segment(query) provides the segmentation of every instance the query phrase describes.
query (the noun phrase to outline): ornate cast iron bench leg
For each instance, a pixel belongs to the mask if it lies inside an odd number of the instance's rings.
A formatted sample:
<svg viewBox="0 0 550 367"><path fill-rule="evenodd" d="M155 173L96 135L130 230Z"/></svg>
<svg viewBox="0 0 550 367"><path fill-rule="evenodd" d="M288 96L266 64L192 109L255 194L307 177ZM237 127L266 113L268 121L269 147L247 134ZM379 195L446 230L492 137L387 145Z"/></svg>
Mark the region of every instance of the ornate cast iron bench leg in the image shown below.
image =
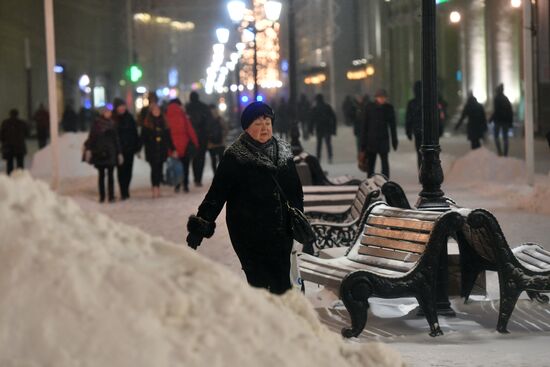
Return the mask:
<svg viewBox="0 0 550 367"><path fill-rule="evenodd" d="M350 316L351 322L351 328L343 328L341 332L345 338L356 337L363 331L367 321L369 305L368 300L371 296L379 296L393 298L398 294L405 296L410 293L409 287L413 281L416 285L415 296L424 313L430 328L429 335L433 337L443 335L439 325L436 307L435 279L429 280L419 274L412 278L404 279L396 282L394 279L388 279L363 271L355 271L346 276L342 281L340 290L341 298Z"/></svg>
<svg viewBox="0 0 550 367"><path fill-rule="evenodd" d="M369 306L368 299L373 294L373 287L369 280L369 274L362 271L358 271L350 274L342 281L340 291L342 300L349 313L351 320L351 328L343 328L341 332L345 338L356 337L362 332L366 324Z"/></svg>

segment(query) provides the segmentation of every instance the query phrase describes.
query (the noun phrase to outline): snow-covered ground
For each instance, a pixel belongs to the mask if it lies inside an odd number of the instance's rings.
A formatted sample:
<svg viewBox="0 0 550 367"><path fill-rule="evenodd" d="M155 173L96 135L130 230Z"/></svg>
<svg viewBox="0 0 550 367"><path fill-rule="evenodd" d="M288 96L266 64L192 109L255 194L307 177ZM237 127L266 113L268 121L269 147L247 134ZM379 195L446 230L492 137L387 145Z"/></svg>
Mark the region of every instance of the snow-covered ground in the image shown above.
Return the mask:
<svg viewBox="0 0 550 367"><path fill-rule="evenodd" d="M130 200L111 204L98 204L95 171L80 161L82 134L60 138L62 166L71 168L64 171L59 193L72 199L86 214L67 202L45 213L49 219L25 207L35 201L51 201L50 194L23 179L14 184L3 184L0 194L3 198L20 197L23 202L3 214L2 218L26 213L24 222L0 221L1 235L10 233L9 242L19 244L2 247L3 268L8 269L0 279L11 279L13 283L0 280L2 299L0 318L3 332L0 343L0 361L2 366L20 365L6 358L16 353L17 347L6 349L4 341L26 343L21 338L38 323L43 339L40 351L56 350L53 346L68 342L70 352L51 353L67 361L92 356L95 345L86 345L110 330L100 326L95 329L91 326L102 321L101 313L105 311L105 321L116 320L116 326L131 326L139 313L147 313L147 307L175 309L175 324L166 325L157 314L152 314L116 339L97 342L101 346L128 340L124 348L133 343L136 351L147 346L139 344L157 338L168 339L166 345L156 340L151 350L159 355L159 367L165 362L188 361L180 365L236 365L269 364L280 359L282 365L303 366L308 357L311 365L354 365L356 355L336 360L349 352L334 352L346 346L366 346L381 341L400 351L406 366L550 366L547 346L550 341L550 306L520 300L510 322L510 335L500 335L495 330L498 305L498 286L495 274L488 274L488 296L464 305L459 298L451 300L458 317L440 319L445 336L429 338L426 320L415 316L413 299L373 300L366 329L361 336L343 344L338 342L340 329L350 323L342 304L321 288L308 286L307 297L316 310L321 322L334 332L330 343L309 330L304 324L316 325L299 317L309 309L296 296L289 302L275 300L262 292L249 290L229 242L223 211L218 220L217 233L197 250L199 257L185 250L186 218L195 212L207 189L212 176L208 163L203 187L191 187L190 194L176 193L164 186L161 199L151 200L148 165L140 159L136 161ZM442 189L462 207L485 207L497 217L511 246L534 241L550 250L550 177L547 170L550 152L540 145L535 188L525 185L522 176L525 170L521 161L513 158L500 158L484 148L470 153L464 137L442 138L442 162L446 178ZM392 179L401 184L413 204L420 189L416 175L416 160L411 143L402 138L398 151L390 154ZM354 162L355 154L349 129L341 128L335 140L335 164L322 163L331 175L350 174L361 177ZM218 304L206 309L214 314L201 326L217 332L211 337L198 327L186 329L190 304L199 305L197 299ZM172 276L186 266L220 284L199 286L193 283L198 279L183 273L189 288L180 289ZM50 152L47 148L35 154L31 171L35 177L47 179ZM251 352L257 354L257 359L228 363L237 356L230 349L247 350L238 343L250 343L257 338ZM20 256L36 266L28 275L7 260L10 256ZM80 280L93 282L89 292L98 297L93 308L84 307L81 302L91 296L80 290ZM303 337L293 326L272 321L271 308L274 313L289 313L289 322L301 326ZM257 319L248 307L241 307L240 299L262 299L252 307L266 307ZM87 322L93 333L82 341L73 329L80 321ZM86 215L97 218L93 213L101 213L114 220L91 219L82 233L74 228ZM118 284L116 277L104 279L106 267L115 269L124 262L123 280ZM41 246L25 251L17 248L37 242L44 246L51 242L59 242L41 257ZM275 355L263 349L279 338L291 338L288 343L277 344L282 353ZM11 293L20 310L28 310L29 319L9 312ZM46 221L47 227L38 225L42 238L24 231L34 221ZM62 305L68 294L64 310L51 314L39 310ZM178 331L184 341L189 337L196 348L180 348ZM72 323L59 325L64 312L72 313ZM219 348L218 335L236 341ZM94 361L98 365L126 366L131 364L110 363L103 359ZM118 290L124 296L128 285L128 300L111 299ZM361 351L363 358L378 358L377 351ZM31 293L33 283L43 285L47 291ZM65 254L66 262L56 263L51 254ZM193 354L199 350L213 354L202 359ZM34 302L31 297L42 299L34 308L24 305ZM307 151L314 152L312 140L304 143ZM74 275L77 279L62 281L64 275ZM102 281L114 288L103 291ZM142 231L114 223L115 221L138 228ZM77 309L71 302L74 298L80 302ZM137 330L146 336L128 335ZM137 356L131 365L141 365ZM511 152L521 143L514 141ZM21 337L11 340L12 332ZM225 275L227 269L237 277ZM73 250L63 247L71 244L75 246ZM23 355L32 356L32 348ZM266 327L255 325L266 321ZM67 338L54 343L62 335ZM182 300L187 293L190 300ZM201 344L212 345L212 350ZM360 363L370 365L363 359Z"/></svg>

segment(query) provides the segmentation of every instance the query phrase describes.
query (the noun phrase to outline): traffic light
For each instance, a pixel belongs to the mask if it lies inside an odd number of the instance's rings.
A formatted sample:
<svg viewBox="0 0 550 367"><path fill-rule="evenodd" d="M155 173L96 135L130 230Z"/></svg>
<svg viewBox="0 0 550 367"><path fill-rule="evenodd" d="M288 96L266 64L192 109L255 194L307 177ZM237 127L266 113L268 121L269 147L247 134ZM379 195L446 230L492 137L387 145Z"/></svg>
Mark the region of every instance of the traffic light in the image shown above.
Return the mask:
<svg viewBox="0 0 550 367"><path fill-rule="evenodd" d="M135 64L131 65L127 71L127 74L131 82L135 82L134 83L138 81L142 78L143 74L141 67L138 65Z"/></svg>

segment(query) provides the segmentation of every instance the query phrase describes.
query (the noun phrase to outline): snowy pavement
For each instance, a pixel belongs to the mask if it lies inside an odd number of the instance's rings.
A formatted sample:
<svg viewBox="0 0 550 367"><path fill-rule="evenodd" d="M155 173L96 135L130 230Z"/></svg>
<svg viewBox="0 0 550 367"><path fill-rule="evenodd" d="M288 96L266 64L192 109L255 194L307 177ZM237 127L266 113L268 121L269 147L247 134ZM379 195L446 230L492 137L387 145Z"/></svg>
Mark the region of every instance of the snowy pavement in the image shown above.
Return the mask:
<svg viewBox="0 0 550 367"><path fill-rule="evenodd" d="M415 317L415 301L410 299L389 300L374 300L365 332L352 343L368 343L374 340L388 343L401 352L406 365L415 366L550 366L550 306L533 303L521 299L510 321L510 335L500 335L495 330L498 305L498 286L495 274L488 274L488 297L463 305L461 299L452 299L453 306L459 315L455 318L440 318L444 336L431 339L427 334L428 325L424 319ZM536 141L537 185L533 189L523 184L521 160L498 158L491 151L492 147L471 154L464 136L442 138L442 165L448 178L441 189L461 206L474 208L482 207L492 212L497 218L511 247L527 242L535 242L550 250L550 175L550 152L543 141ZM63 180L59 192L73 199L86 211L103 213L116 221L135 226L152 235L161 237L185 247L186 218L195 212L208 188L212 175L208 159L203 187L191 187L190 193L174 193L170 187L161 187L162 198L152 200L148 179L148 166L142 161L136 162L130 200L111 204L97 203L96 176L81 172ZM403 186L411 202L415 202L420 186L417 182L416 161L412 143L400 136L399 151L390 153L391 178ZM217 231L211 239L203 241L198 253L224 265L244 280L238 261L232 250L225 224L225 213L221 212L217 222ZM329 165L323 160L323 167L332 175L350 174L356 177L362 177L355 164L355 150L350 129L341 127L335 140L334 164ZM328 294L321 290L317 292L310 287L306 295L317 309L322 322L336 333L350 321L344 308ZM72 142L61 153L74 164L73 172L83 165L74 149L79 144ZM511 154L521 156L521 140L512 139ZM34 175L47 179L47 161L42 159L42 173ZM314 140L303 143L306 150L314 154ZM48 152L39 152L35 158Z"/></svg>

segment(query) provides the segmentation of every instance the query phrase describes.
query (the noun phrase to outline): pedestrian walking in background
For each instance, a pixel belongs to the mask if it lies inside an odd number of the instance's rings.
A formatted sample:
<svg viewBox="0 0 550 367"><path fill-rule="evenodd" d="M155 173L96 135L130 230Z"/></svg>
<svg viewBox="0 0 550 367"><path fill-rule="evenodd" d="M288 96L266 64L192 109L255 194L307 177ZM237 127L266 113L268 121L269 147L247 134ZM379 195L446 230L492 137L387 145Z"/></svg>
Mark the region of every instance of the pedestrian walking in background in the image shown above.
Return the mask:
<svg viewBox="0 0 550 367"><path fill-rule="evenodd" d="M274 110L275 114L275 118L277 121L277 125L274 130L279 134L280 137L286 140L288 139L290 127L289 114L289 107L285 97L280 97L279 102Z"/></svg>
<svg viewBox="0 0 550 367"><path fill-rule="evenodd" d="M196 186L202 186L202 179L205 162L205 156L207 148L208 138L208 134L207 129L209 122L212 117L208 106L201 101L197 92L194 91L190 93L190 102L186 104L185 109L190 119L196 134L197 134L199 144L198 149L192 161L194 181Z"/></svg>
<svg viewBox="0 0 550 367"><path fill-rule="evenodd" d="M177 183L174 189L178 193L183 183L183 192L189 192L189 165L192 157L190 156L198 150L199 142L197 136L189 118L183 108L181 101L177 98L170 101L167 107L166 117L171 137L176 153L176 157L181 161L183 172L182 183Z"/></svg>
<svg viewBox="0 0 550 367"><path fill-rule="evenodd" d="M69 99L66 106L62 116L61 125L64 131L67 132L77 132L78 130L78 117L72 105L72 101L70 100Z"/></svg>
<svg viewBox="0 0 550 367"><path fill-rule="evenodd" d="M86 106L81 106L81 107L78 114L78 130L81 131L88 131L92 122L94 119L94 113L91 108L87 108Z"/></svg>
<svg viewBox="0 0 550 367"><path fill-rule="evenodd" d="M38 145L39 149L40 149L46 146L49 137L50 123L49 111L46 109L41 102L37 110L33 115L33 119L35 123Z"/></svg>
<svg viewBox="0 0 550 367"><path fill-rule="evenodd" d="M513 123L513 111L512 106L508 98L504 94L504 88L503 84L499 84L496 89L496 93L493 102L493 113L490 119L494 125L494 131L493 129L495 143L499 156L508 156L509 138L508 133ZM501 146L500 139L502 133L503 147Z"/></svg>
<svg viewBox="0 0 550 367"><path fill-rule="evenodd" d="M209 152L211 160L212 168L213 172L215 172L218 164L221 160L225 149L225 141L228 131L228 126L226 122L220 115L217 106L212 103L209 107L211 112L212 118L208 126L208 139L207 148Z"/></svg>
<svg viewBox="0 0 550 367"><path fill-rule="evenodd" d="M310 121L311 107L311 103L307 98L305 94L301 94L297 106L297 119L301 125L302 131L302 135L304 140L308 140L312 132L312 127Z"/></svg>
<svg viewBox="0 0 550 367"><path fill-rule="evenodd" d="M455 127L455 132L460 127L464 119L468 118L467 129L467 138L471 143L471 149L476 149L481 147L481 142L487 130L487 124L485 112L483 107L472 94L470 91L466 104L463 109L461 116Z"/></svg>
<svg viewBox="0 0 550 367"><path fill-rule="evenodd" d="M407 105L405 127L407 139L412 140L414 136L415 149L417 154L417 165L420 169L422 159L420 149L422 142L422 136L423 132L422 125L422 85L421 81L415 81L413 88L414 98L410 100Z"/></svg>
<svg viewBox="0 0 550 367"><path fill-rule="evenodd" d="M356 141L357 151L359 155L361 149L360 145L361 133L362 127L365 120L365 112L367 107L371 101L369 94L365 94L358 103L357 114L353 128L353 133L355 137Z"/></svg>
<svg viewBox="0 0 550 367"><path fill-rule="evenodd" d="M85 152L84 157L87 162L93 165L98 171L98 180L99 202L103 203L106 197L105 186L105 178L107 178L107 197L109 202L115 202L114 187L114 166L123 164L123 157L121 153L121 149L116 127L112 117L112 112L105 107L99 110L99 115L93 122L87 139L84 144Z"/></svg>
<svg viewBox="0 0 550 367"><path fill-rule="evenodd" d="M123 158L123 163L117 167L117 174L121 201L130 198L130 194L129 189L132 178L134 157L141 149L141 141L138 133L137 124L134 118L127 108L125 101L119 98L115 98L113 102L113 118L119 139L121 151Z"/></svg>
<svg viewBox="0 0 550 367"><path fill-rule="evenodd" d="M322 145L324 140L327 147L329 163L332 163L333 157L333 152L331 140L332 135L336 135L337 130L337 120L333 108L325 102L322 94L317 94L315 98L315 104L311 111L310 119L315 128L315 131L317 139L317 149L316 151L318 160L321 161Z"/></svg>
<svg viewBox="0 0 550 367"><path fill-rule="evenodd" d="M388 94L384 89L379 89L375 94L375 101L368 104L365 109L365 119L361 131L361 136L360 141L361 151L359 156L360 164L366 167L368 177L372 176L375 172L376 157L380 156L382 173L388 178L390 177L390 170L388 157L390 150L390 136L391 138L391 145L395 151L398 146L398 141L396 129L395 111L393 106L387 102Z"/></svg>
<svg viewBox="0 0 550 367"><path fill-rule="evenodd" d="M215 228L215 220L226 203L226 221L233 247L240 261L250 286L264 288L275 294L281 294L291 288L290 277L290 260L293 243L293 236L290 226L290 215L285 202L303 211L303 193L289 144L274 137L272 131L274 112L268 105L261 102L253 102L242 111L241 126L245 132L226 150L216 172L211 186L199 208L196 216L191 216L187 224L188 233L187 244L196 250L204 237L209 238L213 235Z"/></svg>
<svg viewBox="0 0 550 367"><path fill-rule="evenodd" d="M2 145L2 156L6 163L6 172L9 176L14 168L14 160L18 169L24 169L24 158L27 152L25 139L29 136L29 128L26 122L18 118L19 113L17 109L11 109L9 113L9 118L4 120L0 126L0 142Z"/></svg>
<svg viewBox="0 0 550 367"><path fill-rule="evenodd" d="M169 150L174 151L174 158L178 157L171 139L170 132L167 124L161 112L160 108L157 104L149 105L149 111L147 116L145 117L141 131L141 138L145 151L145 157L151 168L152 197L156 198L160 197L160 186L162 175L163 165L167 158Z"/></svg>
<svg viewBox="0 0 550 367"><path fill-rule="evenodd" d="M145 119L149 113L150 108L154 105L158 105L159 100L158 97L155 92L148 92L147 97L147 105L143 107L140 111L138 115L138 119L137 120L138 126L143 126L143 123Z"/></svg>
<svg viewBox="0 0 550 367"><path fill-rule="evenodd" d="M348 95L347 95L344 100L342 104L342 112L344 117L344 121L347 127L348 126L354 126L356 121L358 111L357 111L359 107L357 102L352 96Z"/></svg>

